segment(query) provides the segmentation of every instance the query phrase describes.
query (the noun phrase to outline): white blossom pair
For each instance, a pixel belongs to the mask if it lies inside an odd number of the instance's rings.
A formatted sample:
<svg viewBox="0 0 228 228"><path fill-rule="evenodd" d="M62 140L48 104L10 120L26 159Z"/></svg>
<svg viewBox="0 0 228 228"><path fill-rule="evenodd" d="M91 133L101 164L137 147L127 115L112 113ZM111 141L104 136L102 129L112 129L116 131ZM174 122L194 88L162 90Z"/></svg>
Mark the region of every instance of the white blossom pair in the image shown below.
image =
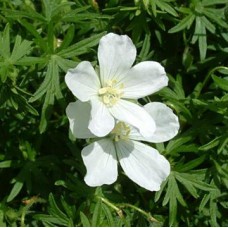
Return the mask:
<svg viewBox="0 0 228 228"><path fill-rule="evenodd" d="M145 141L157 143L167 141L177 134L179 127L178 118L173 114L172 110L162 103L156 102L150 103L143 107L136 104L138 99L156 92L168 84L168 79L164 69L159 63L151 61L142 62L132 67L136 57L136 49L129 37L110 33L101 38L98 49L99 70L96 72L90 63L86 61L81 62L75 69L70 69L67 73L65 79L67 85L72 92L79 100L68 105L66 112L70 122L70 128L73 134L78 138L93 138L104 137L89 145L82 150L82 157L87 169L87 173L85 179L86 183L91 186L99 186L105 184L112 184L117 178L117 161L119 161L127 176L139 185L149 190L154 191L158 191L162 182L169 174L170 170L169 162L156 150L151 147L138 141Z"/></svg>

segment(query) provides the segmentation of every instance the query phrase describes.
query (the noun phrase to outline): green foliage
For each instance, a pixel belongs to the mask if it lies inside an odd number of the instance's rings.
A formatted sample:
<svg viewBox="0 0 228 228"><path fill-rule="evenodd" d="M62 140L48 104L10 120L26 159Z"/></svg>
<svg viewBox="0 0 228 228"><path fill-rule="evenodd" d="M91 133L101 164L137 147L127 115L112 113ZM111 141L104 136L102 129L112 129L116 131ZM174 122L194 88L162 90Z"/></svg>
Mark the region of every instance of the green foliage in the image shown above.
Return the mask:
<svg viewBox="0 0 228 228"><path fill-rule="evenodd" d="M10 1L0 0L0 166L0 226L228 226L227 212L228 202L228 167L227 163L228 153L228 39L227 0L193 0L189 1L161 0L136 0L132 1L114 0L97 1L87 0L18 0ZM100 37L109 32L127 34L132 38L137 48L138 54L136 62L151 60L161 62L169 76L169 87L141 101L162 101L172 108L179 118L181 126L179 134L169 142L151 145L159 150L171 163L171 173L158 192L148 192L133 183L121 173L114 185L91 188L84 183L85 170L80 153L86 142L82 140L72 139L69 135L69 125L65 113L66 105L75 99L66 87L64 80L64 76L68 69L76 66L80 61L87 60L97 65L97 47Z"/></svg>

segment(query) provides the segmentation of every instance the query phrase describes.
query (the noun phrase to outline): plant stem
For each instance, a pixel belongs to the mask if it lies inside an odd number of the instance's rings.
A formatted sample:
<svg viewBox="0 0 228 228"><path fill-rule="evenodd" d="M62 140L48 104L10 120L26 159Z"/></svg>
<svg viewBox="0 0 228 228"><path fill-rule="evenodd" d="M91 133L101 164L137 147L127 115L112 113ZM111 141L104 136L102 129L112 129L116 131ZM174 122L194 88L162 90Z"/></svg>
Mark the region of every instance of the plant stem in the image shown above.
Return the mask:
<svg viewBox="0 0 228 228"><path fill-rule="evenodd" d="M155 219L155 218L151 216L151 214L143 210L142 209L130 204L126 203L121 203L123 204L118 204L120 208L121 207L129 207L137 211L147 217L150 221L155 222L159 222L159 221Z"/></svg>
<svg viewBox="0 0 228 228"><path fill-rule="evenodd" d="M102 201L103 202L108 206L115 210L117 214L118 214L120 218L123 218L124 217L123 214L122 210L106 199L100 196L98 196Z"/></svg>
<svg viewBox="0 0 228 228"><path fill-rule="evenodd" d="M208 82L210 78L210 77L215 71L223 69L228 70L228 67L223 66L219 66L217 67L216 67L209 71L201 85L201 87L197 95L197 98L199 96L202 90Z"/></svg>

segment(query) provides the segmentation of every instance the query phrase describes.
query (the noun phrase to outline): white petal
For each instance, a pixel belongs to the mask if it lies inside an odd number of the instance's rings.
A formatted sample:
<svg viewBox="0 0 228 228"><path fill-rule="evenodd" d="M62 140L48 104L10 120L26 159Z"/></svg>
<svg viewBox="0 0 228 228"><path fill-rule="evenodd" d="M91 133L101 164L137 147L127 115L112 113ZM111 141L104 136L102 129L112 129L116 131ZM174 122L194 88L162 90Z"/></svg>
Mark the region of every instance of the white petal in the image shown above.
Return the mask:
<svg viewBox="0 0 228 228"><path fill-rule="evenodd" d="M89 129L93 134L97 136L102 137L106 135L111 132L114 127L114 119L112 115L110 113L108 109L103 102L102 102L98 99L95 98L90 101L92 109L91 110L91 119L89 123Z"/></svg>
<svg viewBox="0 0 228 228"><path fill-rule="evenodd" d="M82 158L87 170L86 176L85 177L85 181L87 185L92 186L100 186L104 184L111 184L116 181L118 173L117 166L117 161L115 148L112 141L108 139L103 139L86 146L82 151Z"/></svg>
<svg viewBox="0 0 228 228"><path fill-rule="evenodd" d="M65 81L68 87L74 95L75 96L82 101L86 101L90 100L92 96L96 96L100 87L100 84L99 79L95 71L90 62L86 61L82 61L84 62L79 63L76 68L68 70L68 71L65 77Z"/></svg>
<svg viewBox="0 0 228 228"><path fill-rule="evenodd" d="M109 33L101 38L98 49L98 56L100 68L100 73L101 81L103 85L107 81L115 79L115 80L119 81L125 74L130 68L135 60L136 56L136 49L134 45L129 37L125 35L118 35L113 33Z"/></svg>
<svg viewBox="0 0 228 228"><path fill-rule="evenodd" d="M132 180L140 186L148 190L152 191L156 191L160 190L160 186L163 181L167 178L170 173L170 165L164 156L160 155L159 152L151 147L139 142L135 141L120 141L116 143L117 155L121 165L126 175Z"/></svg>
<svg viewBox="0 0 228 228"><path fill-rule="evenodd" d="M153 119L151 117L143 108L138 105L128 101L124 100L119 100L113 107L109 108L110 111L115 118L119 120L127 123L137 128L144 137L150 137L154 134L155 128L155 123Z"/></svg>
<svg viewBox="0 0 228 228"><path fill-rule="evenodd" d="M123 97L125 98L136 99L141 98L156 92L160 90L162 88L168 85L168 77L167 77L164 69L158 62L150 61L146 61L138 64L133 67L125 76L121 82L124 86L123 93L124 91Z"/></svg>
<svg viewBox="0 0 228 228"><path fill-rule="evenodd" d="M70 126L71 131L73 135L77 138L94 138L95 136L96 135L92 134L88 128L90 117L91 106L90 105L88 102L82 102L78 100L79 101L69 103L69 104L66 109L66 113L69 120Z"/></svg>
<svg viewBox="0 0 228 228"><path fill-rule="evenodd" d="M178 117L173 113L172 109L171 109L164 104L159 102L153 102L146 104L144 107L145 109L150 115L154 120L156 125L156 129L153 136L151 137L149 141L151 142L158 143L167 141L174 137L178 132L180 126L179 124Z"/></svg>
<svg viewBox="0 0 228 228"><path fill-rule="evenodd" d="M141 135L138 129L132 126L130 126L130 131L129 136L128 134L129 139L140 141L149 141L149 140ZM150 138L153 137L154 133L153 134Z"/></svg>

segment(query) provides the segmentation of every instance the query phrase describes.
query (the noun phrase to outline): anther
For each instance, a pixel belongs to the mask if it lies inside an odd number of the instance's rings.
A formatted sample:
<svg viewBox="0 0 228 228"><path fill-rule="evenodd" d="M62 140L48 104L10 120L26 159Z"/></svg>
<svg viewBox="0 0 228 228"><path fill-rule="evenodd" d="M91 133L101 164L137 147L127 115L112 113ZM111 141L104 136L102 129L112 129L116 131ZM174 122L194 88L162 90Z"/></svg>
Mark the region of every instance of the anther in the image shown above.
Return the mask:
<svg viewBox="0 0 228 228"><path fill-rule="evenodd" d="M123 88L123 84L120 85L119 88L115 87L117 83L116 80L111 80L113 81L108 81L106 82L106 86L100 89L99 89L98 93L101 99L101 100L106 106L111 107L120 99L123 94L122 90Z"/></svg>

